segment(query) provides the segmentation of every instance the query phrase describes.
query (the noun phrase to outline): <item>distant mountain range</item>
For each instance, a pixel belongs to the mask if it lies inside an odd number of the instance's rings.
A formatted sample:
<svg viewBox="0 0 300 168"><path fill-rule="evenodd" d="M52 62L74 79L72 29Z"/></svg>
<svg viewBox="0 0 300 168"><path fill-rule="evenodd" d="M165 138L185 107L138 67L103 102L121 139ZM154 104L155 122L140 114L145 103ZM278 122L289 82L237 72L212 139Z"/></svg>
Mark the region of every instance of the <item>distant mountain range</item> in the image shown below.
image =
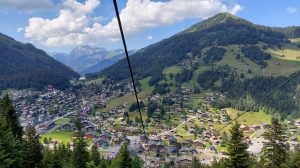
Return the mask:
<svg viewBox="0 0 300 168"><path fill-rule="evenodd" d="M78 46L73 49L69 54L63 53L59 53L55 52L53 53L49 53L47 54L53 57L53 58L70 67L75 70L81 74L97 72L100 71L105 68L110 66L119 60L125 57L125 53L124 50L120 49L109 51L108 51L104 48L95 47L95 48L86 45L84 46ZM132 54L136 52L138 50L131 50L128 54Z"/></svg>
<svg viewBox="0 0 300 168"><path fill-rule="evenodd" d="M54 87L62 90L68 88L70 84L69 80L73 78L79 78L80 75L75 71L49 56L47 53L42 50L36 48L32 44L28 43L25 44L17 41L10 37L0 33L0 73L0 90L11 88L17 89L34 88L32 89L42 90L47 85L53 85Z"/></svg>

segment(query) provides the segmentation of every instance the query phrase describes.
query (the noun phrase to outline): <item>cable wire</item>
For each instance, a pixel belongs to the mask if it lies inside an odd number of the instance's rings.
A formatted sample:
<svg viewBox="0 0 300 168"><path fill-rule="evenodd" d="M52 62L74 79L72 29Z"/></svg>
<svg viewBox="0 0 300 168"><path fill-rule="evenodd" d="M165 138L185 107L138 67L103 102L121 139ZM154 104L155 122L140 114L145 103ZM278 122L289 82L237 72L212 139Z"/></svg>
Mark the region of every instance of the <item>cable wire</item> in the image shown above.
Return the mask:
<svg viewBox="0 0 300 168"><path fill-rule="evenodd" d="M138 100L138 94L137 96L136 86L134 80L134 79L130 62L128 53L126 44L125 39L121 22L120 18L117 4L116 0L113 0L116 14L117 16L118 23L124 47L125 52L128 65L130 72L130 74L134 90L135 94L136 100L137 103L140 116L140 119L142 124L143 132L146 138L146 140L148 151L149 153L148 137L146 133L145 128L142 117L140 106L140 104ZM147 166L147 153L145 156L146 164Z"/></svg>
<svg viewBox="0 0 300 168"><path fill-rule="evenodd" d="M192 0L191 0L190 5L188 16L186 26L186 30L187 28L190 15L191 8L192 4Z"/></svg>
<svg viewBox="0 0 300 168"><path fill-rule="evenodd" d="M218 130L218 132L220 131L230 124L234 121L236 120L248 111L252 109L254 107L260 103L265 99L271 95L276 91L285 85L296 77L300 74L300 71L298 71L298 72L283 83L273 90L266 95L258 101L253 105L251 106L243 112L243 113L232 120L224 126Z"/></svg>

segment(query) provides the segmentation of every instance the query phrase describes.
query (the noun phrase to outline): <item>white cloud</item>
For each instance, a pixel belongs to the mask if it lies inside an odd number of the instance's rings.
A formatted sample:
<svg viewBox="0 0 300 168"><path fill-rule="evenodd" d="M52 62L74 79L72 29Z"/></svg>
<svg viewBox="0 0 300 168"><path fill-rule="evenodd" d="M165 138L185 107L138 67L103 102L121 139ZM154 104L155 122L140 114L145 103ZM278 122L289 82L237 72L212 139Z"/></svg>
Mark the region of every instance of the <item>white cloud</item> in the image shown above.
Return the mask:
<svg viewBox="0 0 300 168"><path fill-rule="evenodd" d="M22 28L18 28L17 31L18 33L22 31L24 29Z"/></svg>
<svg viewBox="0 0 300 168"><path fill-rule="evenodd" d="M61 6L61 9L58 17L52 20L41 18L33 18L29 19L29 24L25 29L25 37L31 39L38 41L47 46L63 46L84 44L91 43L95 44L101 41L109 41L114 42L120 39L119 27L116 18L113 18L108 24L104 25L97 23L103 19L103 16L94 17L90 17L90 15L95 8L100 4L100 0L87 0L84 4L80 3L75 0L65 0ZM120 11L120 15L125 36L127 37L131 37L135 36L144 30L164 25L168 25L186 19L188 16L190 5L186 0L174 0L166 2L155 2L148 0L141 1L139 0L128 0L125 8ZM192 5L189 18L208 18L211 11L211 16L220 12L228 12L235 14L243 9L240 5L236 5L229 7L222 3L222 0L194 0L191 5Z"/></svg>
<svg viewBox="0 0 300 168"><path fill-rule="evenodd" d="M297 11L297 9L293 7L287 7L286 10L291 13L293 13Z"/></svg>
<svg viewBox="0 0 300 168"><path fill-rule="evenodd" d="M154 38L152 36L148 36L147 38L148 40L152 40Z"/></svg>
<svg viewBox="0 0 300 168"><path fill-rule="evenodd" d="M28 11L39 10L44 9L48 9L53 7L51 0L0 0L0 6L10 7L15 8L19 10Z"/></svg>

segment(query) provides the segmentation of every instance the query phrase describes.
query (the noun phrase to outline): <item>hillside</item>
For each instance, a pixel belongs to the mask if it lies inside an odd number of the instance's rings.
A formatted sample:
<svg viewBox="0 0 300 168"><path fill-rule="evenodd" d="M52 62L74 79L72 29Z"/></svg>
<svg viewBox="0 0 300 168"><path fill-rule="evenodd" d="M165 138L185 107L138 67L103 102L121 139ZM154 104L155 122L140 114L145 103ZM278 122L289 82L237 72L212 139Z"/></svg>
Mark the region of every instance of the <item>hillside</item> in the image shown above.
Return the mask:
<svg viewBox="0 0 300 168"><path fill-rule="evenodd" d="M47 55L44 51L36 48L31 44L27 43L27 44L20 43L9 37L0 33L0 70L1 74L0 79L0 91L8 88L21 89L27 88L42 89L46 85L50 84L57 88L63 89L69 86L69 79L75 78L79 78L79 74L73 70Z"/></svg>
<svg viewBox="0 0 300 168"><path fill-rule="evenodd" d="M226 101L217 102L212 104L215 108L232 108L244 110L279 85L292 74L300 70L300 65L299 28L295 26L284 28L271 28L266 26L254 24L248 21L234 16L227 13L221 13L205 20L169 38L144 48L131 56L131 63L133 70L135 80L140 80L148 78L147 84L153 87L152 94L158 93L163 95L170 92L181 93L187 89L195 93L216 91L228 92ZM263 108L269 113L280 113L282 118L286 118L288 116L299 117L298 111L300 107L295 97L299 97L299 88L300 78L296 78L294 82L292 82L283 89L279 91L277 95L269 99L259 106L254 109L256 111ZM127 80L130 76L126 61L127 60L123 59L98 73L86 74L86 79L93 79L101 77L107 80L116 81ZM298 37L293 39L288 39L292 37Z"/></svg>
<svg viewBox="0 0 300 168"><path fill-rule="evenodd" d="M221 13L203 21L180 33L144 48L139 52L135 54L131 57L131 60L133 71L138 79L142 79L152 75L160 76L164 68L177 65L186 59L191 59L200 58L204 61L206 65L221 61L223 56L216 59L211 59L211 55L207 55L206 51L213 47L225 48L229 45L238 45L238 47L244 47L244 51L247 52L246 57L250 59L250 61L262 67L267 67L267 59L270 59L269 55L265 60L259 55L264 55L267 51L262 51L262 47L275 50L280 49L290 43L290 40L287 40L288 35L284 34L285 32L283 28L279 29L271 28L265 26L257 25L243 19L241 19L227 13ZM129 78L128 69L125 58L112 66L105 69L101 72L87 75L87 78L91 79L105 76L110 78L115 81L123 80ZM298 37L300 36L297 32L299 27L295 27L294 32L294 37ZM231 54L233 55L238 52L244 56L244 53L239 49ZM251 53L252 49L256 49L255 53ZM251 46L259 46L260 48L254 48ZM247 51L245 47L250 47ZM217 51L211 51L212 54ZM218 48L212 48L213 50Z"/></svg>

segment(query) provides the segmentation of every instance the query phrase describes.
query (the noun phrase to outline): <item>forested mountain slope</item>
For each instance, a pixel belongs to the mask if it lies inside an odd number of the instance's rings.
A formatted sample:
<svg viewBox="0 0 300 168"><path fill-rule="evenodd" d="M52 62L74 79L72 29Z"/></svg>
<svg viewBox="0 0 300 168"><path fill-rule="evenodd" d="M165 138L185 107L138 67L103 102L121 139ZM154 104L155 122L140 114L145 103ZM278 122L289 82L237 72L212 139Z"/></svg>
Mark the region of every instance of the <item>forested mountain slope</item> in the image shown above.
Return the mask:
<svg viewBox="0 0 300 168"><path fill-rule="evenodd" d="M227 13L220 13L195 25L190 28L171 37L149 46L142 49L131 57L131 63L136 79L142 79L153 75L157 76L161 75L163 69L177 64L187 58L187 55L192 55L199 58L212 57L211 55L202 55L204 50L210 47L224 47L235 44L238 45L243 46L246 54L254 62L264 67L267 65L264 60L271 58L262 51L258 50L252 50L253 46L259 44L264 44L270 48L279 48L290 42L287 38L291 36L300 38L299 27L279 28L272 28L254 24L248 21L236 17ZM129 78L129 71L125 59L124 59L109 67L100 72L92 74L87 74L86 78L91 79L104 76L113 80L117 81ZM210 58L206 58L207 62L204 63L207 65L222 60L220 56L218 59ZM247 51L253 51L262 55L262 57L249 52ZM248 46L252 49L247 50Z"/></svg>
<svg viewBox="0 0 300 168"><path fill-rule="evenodd" d="M27 88L42 89L46 85L50 84L57 88L63 89L69 86L69 79L75 78L79 78L79 74L70 68L49 56L42 50L36 48L31 44L27 43L27 44L20 43L9 37L0 33L0 73L1 71L0 80L0 89L3 90L8 88L21 89Z"/></svg>

